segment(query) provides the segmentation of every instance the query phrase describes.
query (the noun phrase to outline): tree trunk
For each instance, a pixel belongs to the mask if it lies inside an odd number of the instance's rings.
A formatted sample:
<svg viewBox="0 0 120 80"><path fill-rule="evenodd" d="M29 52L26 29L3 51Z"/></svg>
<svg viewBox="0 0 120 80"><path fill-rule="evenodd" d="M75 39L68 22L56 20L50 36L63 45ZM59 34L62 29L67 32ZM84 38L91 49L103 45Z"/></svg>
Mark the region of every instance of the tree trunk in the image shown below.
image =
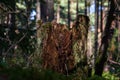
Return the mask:
<svg viewBox="0 0 120 80"><path fill-rule="evenodd" d="M70 14L70 5L71 1L69 0L68 1L68 27L70 28L71 17Z"/></svg>
<svg viewBox="0 0 120 80"><path fill-rule="evenodd" d="M118 45L117 46L117 50L118 52L119 54L120 53L120 12L119 14L120 10L120 0L116 0L117 6L117 26L118 32L117 39L118 37L117 41ZM120 57L120 54L117 55L119 56L117 56L119 61Z"/></svg>
<svg viewBox="0 0 120 80"><path fill-rule="evenodd" d="M57 23L59 23L60 19L60 1L58 1L57 10Z"/></svg>
<svg viewBox="0 0 120 80"><path fill-rule="evenodd" d="M100 12L101 16L100 23L101 21L100 26L100 30L102 34L103 30L103 0L101 0L101 6L100 4L101 14Z"/></svg>
<svg viewBox="0 0 120 80"><path fill-rule="evenodd" d="M87 0L85 0L85 15L87 15Z"/></svg>
<svg viewBox="0 0 120 80"><path fill-rule="evenodd" d="M46 21L51 22L54 18L54 0L44 0L45 3L41 3L41 17L43 21L44 22L48 22Z"/></svg>
<svg viewBox="0 0 120 80"><path fill-rule="evenodd" d="M110 4L111 2L110 6L110 10L107 17L107 21L105 29L104 35L102 39L102 42L100 43L102 43L100 47L99 54L99 56L96 61L95 68L95 75L97 75L102 76L104 65L107 60L107 50L110 43L111 38L109 37L113 34L110 33L111 25L111 24L114 19L115 3L114 0L110 0Z"/></svg>
<svg viewBox="0 0 120 80"><path fill-rule="evenodd" d="M40 36L41 32L41 29L40 28L42 23L41 18L41 13L40 2L41 1L37 0L36 5L36 13L37 11L36 18L36 23L37 33L36 31L37 35L37 52L38 54L41 53L41 49L40 44L42 43L41 40L41 34Z"/></svg>
<svg viewBox="0 0 120 80"><path fill-rule="evenodd" d="M120 22L119 20L118 25L119 25L118 28L118 53L120 53ZM120 20L120 16L119 14L119 18ZM120 58L120 55L119 56Z"/></svg>
<svg viewBox="0 0 120 80"><path fill-rule="evenodd" d="M14 14L15 8L15 4L16 4L15 0L12 0L12 4L10 5L13 11L13 13L11 13L11 22L12 28L15 28L15 12Z"/></svg>
<svg viewBox="0 0 120 80"><path fill-rule="evenodd" d="M26 27L28 31L29 28L29 24L28 24L30 20L30 16L31 6L31 0L25 0L26 5L27 9L27 13L25 14L27 14L26 18L27 22L26 20Z"/></svg>
<svg viewBox="0 0 120 80"><path fill-rule="evenodd" d="M41 18L41 13L40 2L41 1L37 0L36 5L36 13L37 11L36 17L36 21L40 20Z"/></svg>
<svg viewBox="0 0 120 80"><path fill-rule="evenodd" d="M97 16L99 16L98 12L99 14L98 9L99 5L98 4L98 0L95 0L95 47L94 56L96 61L96 59L98 48L98 29L99 17Z"/></svg>
<svg viewBox="0 0 120 80"><path fill-rule="evenodd" d="M79 0L77 0L76 5L76 18L78 16L79 8Z"/></svg>

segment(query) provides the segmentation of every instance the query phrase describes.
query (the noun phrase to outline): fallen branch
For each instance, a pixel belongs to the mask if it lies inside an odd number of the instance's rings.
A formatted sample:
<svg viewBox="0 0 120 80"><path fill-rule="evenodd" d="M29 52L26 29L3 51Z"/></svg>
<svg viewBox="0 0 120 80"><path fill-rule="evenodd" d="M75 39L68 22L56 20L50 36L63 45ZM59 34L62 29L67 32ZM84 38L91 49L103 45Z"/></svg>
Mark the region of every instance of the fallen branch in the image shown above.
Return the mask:
<svg viewBox="0 0 120 80"><path fill-rule="evenodd" d="M119 65L120 67L120 63L112 60L110 58L108 61L113 64Z"/></svg>

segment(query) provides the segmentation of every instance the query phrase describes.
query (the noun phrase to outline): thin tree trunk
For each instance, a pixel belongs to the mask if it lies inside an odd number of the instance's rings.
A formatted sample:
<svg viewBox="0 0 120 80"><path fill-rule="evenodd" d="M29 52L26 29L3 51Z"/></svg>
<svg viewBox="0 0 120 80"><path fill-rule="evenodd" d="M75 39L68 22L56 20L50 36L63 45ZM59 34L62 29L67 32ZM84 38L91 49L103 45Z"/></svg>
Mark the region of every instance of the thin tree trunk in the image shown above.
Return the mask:
<svg viewBox="0 0 120 80"><path fill-rule="evenodd" d="M41 8L41 18L43 22L46 22L47 20L47 9L46 11L47 7L47 0L42 0L45 2L43 3L44 2L40 3L41 5L40 4Z"/></svg>
<svg viewBox="0 0 120 80"><path fill-rule="evenodd" d="M87 15L87 0L85 0L85 15Z"/></svg>
<svg viewBox="0 0 120 80"><path fill-rule="evenodd" d="M118 23L118 53L119 53L120 53L120 26L120 21ZM119 16L119 20L120 20L120 15ZM120 56L119 54L119 58Z"/></svg>
<svg viewBox="0 0 120 80"><path fill-rule="evenodd" d="M58 1L57 10L57 23L59 23L60 19L60 3Z"/></svg>
<svg viewBox="0 0 120 80"><path fill-rule="evenodd" d="M103 36L102 40L101 44L102 42L99 52L99 56L96 61L95 68L95 75L97 75L102 76L104 65L107 60L107 50L110 43L111 38L110 37L111 33L110 32L111 24L114 19L114 14L113 16L115 9L115 5L114 0L110 0L110 4L111 2L110 6L110 10L107 17L107 23L106 24L104 36Z"/></svg>
<svg viewBox="0 0 120 80"><path fill-rule="evenodd" d="M45 22L49 21L50 23L54 18L54 0L44 0L45 3L41 3L41 17L44 22Z"/></svg>
<svg viewBox="0 0 120 80"><path fill-rule="evenodd" d="M98 0L101 2L98 3L98 7L97 12L98 10L98 17L97 15L98 19L98 24L97 22L98 26L98 30L96 31L98 31L98 35L97 36L98 38L97 43L98 41L97 50L99 49L101 44L101 40L102 36L101 35L103 31L103 14L102 7L103 3L102 5L102 0ZM100 10L99 11L99 9L100 9Z"/></svg>
<svg viewBox="0 0 120 80"><path fill-rule="evenodd" d="M94 56L96 61L96 59L98 48L98 29L99 17L97 16L99 16L98 12L99 14L98 9L99 6L98 5L98 0L95 0L95 49L94 53L95 55Z"/></svg>
<svg viewBox="0 0 120 80"><path fill-rule="evenodd" d="M41 1L37 0L36 5L36 13L37 11L36 17L36 21L40 20L41 18L41 13L40 2Z"/></svg>
<svg viewBox="0 0 120 80"><path fill-rule="evenodd" d="M13 13L11 15L11 23L13 26L14 29L15 27L15 13L14 13L16 9L15 8L15 3L16 5L15 0L13 0L11 6L11 7L13 11Z"/></svg>
<svg viewBox="0 0 120 80"><path fill-rule="evenodd" d="M116 47L116 50L113 52L120 53L120 13L119 14L120 10L120 1L119 0L115 0L115 3L117 7L116 8L116 19L117 17L116 24L116 28L118 31L119 32L115 34L117 34L116 38L117 36L116 43L119 43L116 45L116 44L113 44L117 46ZM116 58L117 57L116 61L117 60L118 62L120 58L120 54L117 54Z"/></svg>
<svg viewBox="0 0 120 80"><path fill-rule="evenodd" d="M77 0L76 5L76 18L78 16L79 8L79 0Z"/></svg>
<svg viewBox="0 0 120 80"><path fill-rule="evenodd" d="M103 0L101 0L101 6L100 4L101 12L101 19L100 22L101 20L100 27L101 34L103 31Z"/></svg>
<svg viewBox="0 0 120 80"><path fill-rule="evenodd" d="M48 21L52 21L54 18L54 0L48 0L47 9L47 11Z"/></svg>
<svg viewBox="0 0 120 80"><path fill-rule="evenodd" d="M26 20L27 20L26 23L27 27L26 25L27 30L29 30L29 25L30 17L31 5L31 0L25 0L26 5L27 9L26 8L27 12L26 15L27 13Z"/></svg>
<svg viewBox="0 0 120 80"><path fill-rule="evenodd" d="M70 28L71 17L70 14L70 5L71 1L69 0L68 1L68 27Z"/></svg>
<svg viewBox="0 0 120 80"><path fill-rule="evenodd" d="M36 10L37 14L36 15L36 23L37 33L36 31L37 35L37 52L38 54L41 53L40 45L41 43L41 35L40 37L41 32L40 28L41 24L40 26L41 22L40 20L41 18L41 11L39 10L41 10L40 6L40 2L41 1L37 0L36 5Z"/></svg>
<svg viewBox="0 0 120 80"><path fill-rule="evenodd" d="M91 77L92 73L92 69L91 65L93 65L92 62L92 58L94 58L90 56L92 56L92 40L91 35L92 37L91 31L89 31L88 36L88 41L87 45L88 43L87 48L87 61L89 65L88 70L88 77Z"/></svg>

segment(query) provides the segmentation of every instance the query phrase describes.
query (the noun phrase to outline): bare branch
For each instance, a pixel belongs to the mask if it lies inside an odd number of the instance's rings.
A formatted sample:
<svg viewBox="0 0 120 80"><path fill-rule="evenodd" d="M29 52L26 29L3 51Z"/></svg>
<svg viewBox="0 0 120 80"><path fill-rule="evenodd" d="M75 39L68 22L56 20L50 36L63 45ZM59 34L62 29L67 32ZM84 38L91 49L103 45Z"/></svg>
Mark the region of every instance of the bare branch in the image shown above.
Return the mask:
<svg viewBox="0 0 120 80"><path fill-rule="evenodd" d="M113 64L119 65L120 67L120 63L112 60L110 58L108 61Z"/></svg>
<svg viewBox="0 0 120 80"><path fill-rule="evenodd" d="M4 54L5 57L9 51L17 44L21 42L25 37L27 35L27 31L16 43L12 44L9 48Z"/></svg>

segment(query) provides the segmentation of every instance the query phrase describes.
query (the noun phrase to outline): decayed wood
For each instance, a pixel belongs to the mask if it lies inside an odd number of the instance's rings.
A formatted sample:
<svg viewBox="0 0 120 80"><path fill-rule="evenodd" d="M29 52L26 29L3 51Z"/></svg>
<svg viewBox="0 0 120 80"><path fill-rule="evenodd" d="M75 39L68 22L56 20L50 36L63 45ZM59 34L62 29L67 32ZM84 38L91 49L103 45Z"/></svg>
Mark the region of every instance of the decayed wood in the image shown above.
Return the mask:
<svg viewBox="0 0 120 80"><path fill-rule="evenodd" d="M88 28L89 26L87 21L89 21L88 17L86 16L80 15L79 14L78 19L76 19L76 23L74 24L72 29L70 30L68 29L66 25L54 23L49 23L48 27L47 28L47 32L42 40L43 40L42 56L43 64L42 63L43 67L43 68L47 69L51 69L58 72L62 73L66 73L65 74L70 70L71 70L75 67L76 63L75 58L75 54L77 54L83 57L79 57L83 62L83 58L85 61L87 54L86 56L87 46L87 36ZM85 65L87 63L86 61ZM77 44L77 48L76 46Z"/></svg>

